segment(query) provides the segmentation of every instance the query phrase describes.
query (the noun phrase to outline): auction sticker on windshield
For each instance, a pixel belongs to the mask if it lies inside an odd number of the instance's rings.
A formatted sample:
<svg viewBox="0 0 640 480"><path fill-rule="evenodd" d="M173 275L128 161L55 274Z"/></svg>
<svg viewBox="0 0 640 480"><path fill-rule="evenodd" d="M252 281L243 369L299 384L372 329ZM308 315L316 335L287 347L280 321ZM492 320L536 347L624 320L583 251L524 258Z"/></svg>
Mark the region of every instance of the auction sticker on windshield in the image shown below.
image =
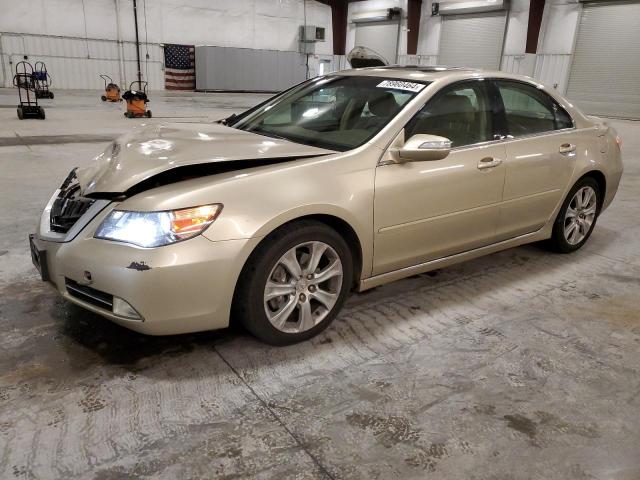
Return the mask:
<svg viewBox="0 0 640 480"><path fill-rule="evenodd" d="M416 92L420 91L427 86L425 84L395 80L386 80L377 85L378 88L389 88Z"/></svg>

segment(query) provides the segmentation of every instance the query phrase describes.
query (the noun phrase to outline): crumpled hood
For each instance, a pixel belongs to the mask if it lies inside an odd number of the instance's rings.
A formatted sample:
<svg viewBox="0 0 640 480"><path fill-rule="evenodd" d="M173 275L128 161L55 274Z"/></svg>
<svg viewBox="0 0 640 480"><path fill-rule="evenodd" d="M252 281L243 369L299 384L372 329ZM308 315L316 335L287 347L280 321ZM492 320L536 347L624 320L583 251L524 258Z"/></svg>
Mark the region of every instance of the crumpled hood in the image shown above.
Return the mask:
<svg viewBox="0 0 640 480"><path fill-rule="evenodd" d="M261 160L279 158L288 159L298 157L306 157L334 153L333 151L251 133L217 124L167 124L161 125L145 126L119 138L97 157L90 166L77 170L76 174L84 195L99 193L122 193L140 182L165 171L184 166L243 160L255 160L258 167Z"/></svg>

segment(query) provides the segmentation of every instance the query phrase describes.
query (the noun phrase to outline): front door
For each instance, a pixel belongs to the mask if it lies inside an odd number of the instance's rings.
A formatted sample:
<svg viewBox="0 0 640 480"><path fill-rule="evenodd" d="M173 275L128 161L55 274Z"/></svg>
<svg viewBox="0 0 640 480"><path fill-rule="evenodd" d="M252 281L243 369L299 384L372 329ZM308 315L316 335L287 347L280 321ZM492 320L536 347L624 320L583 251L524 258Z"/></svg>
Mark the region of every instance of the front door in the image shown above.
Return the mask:
<svg viewBox="0 0 640 480"><path fill-rule="evenodd" d="M438 92L407 125L394 144L401 143L415 134L433 134L451 139L453 148L449 156L441 160L400 163L390 163L388 153L383 156L376 173L374 211L374 275L380 274L469 250L492 243L496 232L505 175L505 143L493 141L494 129L491 105L483 81L475 80L457 83Z"/></svg>

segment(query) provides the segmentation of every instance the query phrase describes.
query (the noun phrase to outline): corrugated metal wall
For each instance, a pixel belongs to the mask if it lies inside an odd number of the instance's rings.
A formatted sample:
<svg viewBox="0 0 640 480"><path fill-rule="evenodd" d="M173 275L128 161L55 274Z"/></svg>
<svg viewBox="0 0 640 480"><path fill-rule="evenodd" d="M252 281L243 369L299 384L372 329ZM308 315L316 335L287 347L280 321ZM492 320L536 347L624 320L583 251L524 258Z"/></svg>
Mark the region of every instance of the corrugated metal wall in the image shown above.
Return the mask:
<svg viewBox="0 0 640 480"><path fill-rule="evenodd" d="M549 86L556 88L560 93L564 94L567 88L567 84L572 55L568 54L538 54L536 60L534 78Z"/></svg>
<svg viewBox="0 0 640 480"><path fill-rule="evenodd" d="M439 59L444 65L499 69L502 55L507 16L505 11L487 13L443 16L440 43Z"/></svg>
<svg viewBox="0 0 640 480"><path fill-rule="evenodd" d="M52 88L73 89L102 88L103 84L98 74L109 74L118 84L125 85L136 79L137 68L136 64L135 43L125 42L119 45L117 41L34 35L24 34L0 33L0 50L2 54L3 71L5 71L4 86L10 87L16 63L22 60L24 55L28 55L30 64L39 61L45 62L47 69L53 80ZM156 44L141 44L141 55L143 75L149 83L149 89L164 90L164 81L163 48ZM148 51L149 59L145 59Z"/></svg>
<svg viewBox="0 0 640 480"><path fill-rule="evenodd" d="M404 54L402 55L398 55L398 64L403 65L413 65L430 66L437 65L437 55L412 55Z"/></svg>
<svg viewBox="0 0 640 480"><path fill-rule="evenodd" d="M584 5L580 22L567 90L568 97L586 112L599 115L609 115L630 118L640 118L640 2L630 3L619 3L596 3Z"/></svg>
<svg viewBox="0 0 640 480"><path fill-rule="evenodd" d="M503 55L502 58L500 70L505 72L531 76L534 74L536 57L536 54L521 54L519 55Z"/></svg>

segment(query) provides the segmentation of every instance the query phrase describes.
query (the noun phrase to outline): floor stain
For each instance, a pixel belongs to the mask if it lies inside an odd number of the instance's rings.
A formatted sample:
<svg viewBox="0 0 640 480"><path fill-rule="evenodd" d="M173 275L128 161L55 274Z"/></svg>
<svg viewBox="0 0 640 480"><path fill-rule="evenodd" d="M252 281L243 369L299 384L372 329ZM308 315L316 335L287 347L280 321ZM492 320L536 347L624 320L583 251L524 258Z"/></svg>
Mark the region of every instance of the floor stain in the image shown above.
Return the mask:
<svg viewBox="0 0 640 480"><path fill-rule="evenodd" d="M503 417L507 422L507 426L512 429L524 434L532 439L536 436L537 431L537 427L536 423L532 420L520 414L516 414L512 415L504 415Z"/></svg>
<svg viewBox="0 0 640 480"><path fill-rule="evenodd" d="M99 395L100 392L98 387L92 386L88 386L83 388L85 396L86 397L78 402L84 413L93 413L103 409L108 405L106 403Z"/></svg>
<svg viewBox="0 0 640 480"><path fill-rule="evenodd" d="M432 443L425 449L412 456L406 458L405 463L412 466L421 468L430 472L435 471L438 460L439 460L446 455L448 455L448 451L446 445L442 443Z"/></svg>
<svg viewBox="0 0 640 480"><path fill-rule="evenodd" d="M420 437L418 431L414 430L406 418L399 416L389 416L385 417L373 415L357 413L353 413L346 416L347 421L350 425L358 427L364 430L370 430L376 439L386 447L391 447L399 443L415 443Z"/></svg>

